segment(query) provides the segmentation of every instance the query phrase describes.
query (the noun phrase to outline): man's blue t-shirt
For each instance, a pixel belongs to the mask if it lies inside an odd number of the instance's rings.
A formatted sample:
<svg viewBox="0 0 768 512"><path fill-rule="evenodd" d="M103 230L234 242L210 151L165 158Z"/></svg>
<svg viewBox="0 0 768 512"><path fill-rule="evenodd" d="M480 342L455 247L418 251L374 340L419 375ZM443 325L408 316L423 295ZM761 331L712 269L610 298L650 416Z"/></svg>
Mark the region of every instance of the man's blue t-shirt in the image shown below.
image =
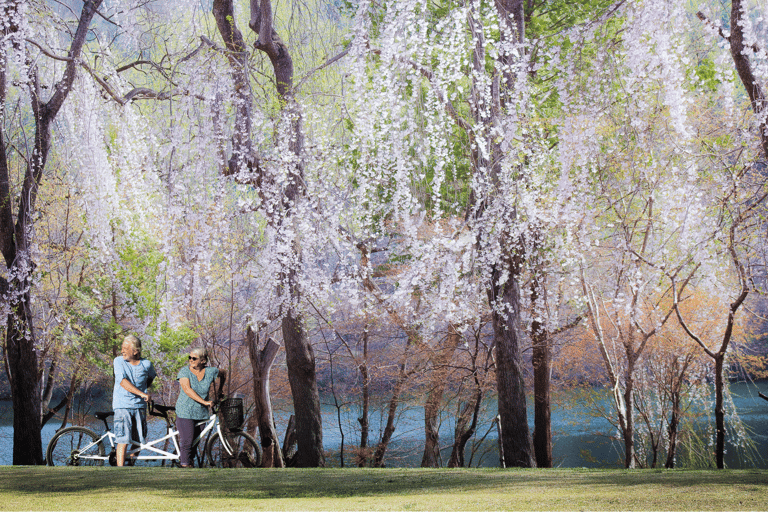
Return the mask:
<svg viewBox="0 0 768 512"><path fill-rule="evenodd" d="M112 405L113 409L141 409L145 407L146 403L141 397L126 390L120 384L124 377L145 394L149 384L156 376L155 370L151 362L146 359L140 359L138 364L134 365L127 361L120 355L114 359L113 364L115 379L113 394L113 401Z"/></svg>
<svg viewBox="0 0 768 512"><path fill-rule="evenodd" d="M199 381L197 377L191 372L188 366L183 366L177 374L177 380L184 378L189 379L191 388L204 400L208 400L208 396L210 385L216 378L219 373L218 368L212 367L206 367L203 379ZM188 396L181 388L180 393L175 407L178 418L182 418L196 420L204 420L210 417L208 409Z"/></svg>

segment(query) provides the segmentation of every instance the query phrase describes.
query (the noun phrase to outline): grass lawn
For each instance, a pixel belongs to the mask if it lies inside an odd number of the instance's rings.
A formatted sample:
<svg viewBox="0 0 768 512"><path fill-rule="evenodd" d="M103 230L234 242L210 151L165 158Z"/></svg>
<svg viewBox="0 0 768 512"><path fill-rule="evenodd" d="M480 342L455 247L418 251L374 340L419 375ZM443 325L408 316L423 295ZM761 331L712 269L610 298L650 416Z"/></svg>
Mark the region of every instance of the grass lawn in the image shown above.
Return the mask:
<svg viewBox="0 0 768 512"><path fill-rule="evenodd" d="M470 470L390 469L259 469L255 470L136 468L79 468L2 466L0 470L0 510L399 510L768 510L768 470L687 471L683 470L596 470L576 469L526 470L474 469Z"/></svg>

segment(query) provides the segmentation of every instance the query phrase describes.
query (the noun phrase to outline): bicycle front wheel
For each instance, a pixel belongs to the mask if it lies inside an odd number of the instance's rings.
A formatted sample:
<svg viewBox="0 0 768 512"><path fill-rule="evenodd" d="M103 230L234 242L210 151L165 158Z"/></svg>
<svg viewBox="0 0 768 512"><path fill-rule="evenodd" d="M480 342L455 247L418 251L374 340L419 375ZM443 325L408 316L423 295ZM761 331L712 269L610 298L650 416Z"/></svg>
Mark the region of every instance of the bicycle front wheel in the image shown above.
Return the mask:
<svg viewBox="0 0 768 512"><path fill-rule="evenodd" d="M100 466L104 465L104 459L99 457L104 457L105 453L104 445L93 431L85 427L73 426L64 429L55 434L47 446L46 461L48 466Z"/></svg>
<svg viewBox="0 0 768 512"><path fill-rule="evenodd" d="M255 468L260 466L261 462L261 450L254 438L245 432L233 432L226 434L222 432L222 436L216 435L212 436L208 441L206 448L207 459L211 467L236 468L242 467L247 468Z"/></svg>

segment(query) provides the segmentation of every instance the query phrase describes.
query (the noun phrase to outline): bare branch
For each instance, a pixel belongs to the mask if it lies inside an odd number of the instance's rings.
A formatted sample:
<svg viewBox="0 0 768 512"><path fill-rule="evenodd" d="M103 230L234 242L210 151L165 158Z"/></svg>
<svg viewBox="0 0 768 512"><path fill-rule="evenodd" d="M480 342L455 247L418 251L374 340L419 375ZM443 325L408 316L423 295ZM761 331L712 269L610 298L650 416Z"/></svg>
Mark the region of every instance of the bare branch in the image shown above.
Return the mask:
<svg viewBox="0 0 768 512"><path fill-rule="evenodd" d="M39 43L29 38L25 38L25 41L32 44L38 48L43 54L52 59L60 61L68 62L72 62L73 58L60 56L54 54L49 50L44 47Z"/></svg>
<svg viewBox="0 0 768 512"><path fill-rule="evenodd" d="M349 53L351 46L350 46L335 56L329 59L324 63L310 71L301 79L294 89L296 91L300 90L303 85L312 75L321 70L333 64L341 59Z"/></svg>

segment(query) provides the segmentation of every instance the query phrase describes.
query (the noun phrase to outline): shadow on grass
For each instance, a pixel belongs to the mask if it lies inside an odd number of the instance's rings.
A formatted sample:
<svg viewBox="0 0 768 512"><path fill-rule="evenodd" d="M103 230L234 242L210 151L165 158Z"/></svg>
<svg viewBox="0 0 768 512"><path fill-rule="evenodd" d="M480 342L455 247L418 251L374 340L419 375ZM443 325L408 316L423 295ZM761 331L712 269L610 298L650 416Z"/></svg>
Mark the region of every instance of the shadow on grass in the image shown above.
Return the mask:
<svg viewBox="0 0 768 512"><path fill-rule="evenodd" d="M565 495L584 492L619 492L618 487L638 493L651 493L661 488L676 488L683 492L690 487L692 493L705 487L711 491L720 488L733 490L734 486L760 493L767 492L768 470L705 471L552 469L548 470L462 470L386 469L382 470L360 469L261 469L253 470L199 469L191 470L156 468L80 468L0 467L0 494L47 494L52 498L58 495L107 495L127 492L183 499L227 497L233 499L332 498L395 496L430 493L483 493L495 490L529 492L536 490L552 495Z"/></svg>

